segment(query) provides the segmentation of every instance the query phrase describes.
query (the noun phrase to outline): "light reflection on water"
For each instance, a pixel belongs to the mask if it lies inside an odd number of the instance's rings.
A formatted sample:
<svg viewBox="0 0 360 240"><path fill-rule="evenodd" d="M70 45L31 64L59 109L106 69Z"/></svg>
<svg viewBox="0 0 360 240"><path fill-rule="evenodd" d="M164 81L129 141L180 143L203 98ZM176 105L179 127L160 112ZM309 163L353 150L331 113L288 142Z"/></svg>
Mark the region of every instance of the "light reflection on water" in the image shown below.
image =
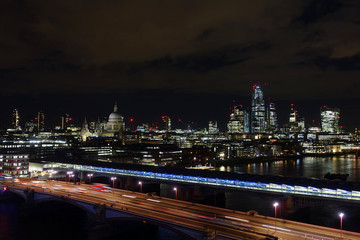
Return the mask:
<svg viewBox="0 0 360 240"><path fill-rule="evenodd" d="M222 171L267 175L276 175L296 177L317 178L322 179L327 172L334 173L349 174L348 181L360 181L360 157L356 158L356 155L344 155L346 156L322 157L305 157L301 159L291 159L268 162L239 164L235 166L222 166L218 169Z"/></svg>

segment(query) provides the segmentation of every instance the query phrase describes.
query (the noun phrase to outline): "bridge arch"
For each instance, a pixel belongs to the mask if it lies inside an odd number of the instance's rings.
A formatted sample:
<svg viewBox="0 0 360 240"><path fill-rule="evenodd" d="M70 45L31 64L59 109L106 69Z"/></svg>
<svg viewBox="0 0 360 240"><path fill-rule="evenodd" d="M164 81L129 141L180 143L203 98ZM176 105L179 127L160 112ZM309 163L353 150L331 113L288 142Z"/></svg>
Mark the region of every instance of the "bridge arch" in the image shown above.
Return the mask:
<svg viewBox="0 0 360 240"><path fill-rule="evenodd" d="M145 219L140 217L134 216L130 216L132 217L115 217L107 218L105 223L109 223L113 222L124 221L143 222L157 226L162 227L183 237L186 239L191 240L195 240L199 239L198 237L194 237L194 234L192 234L189 232L195 232L195 230L188 229L189 233L187 233L186 233L182 227L173 226L162 222L150 219Z"/></svg>
<svg viewBox="0 0 360 240"><path fill-rule="evenodd" d="M21 197L22 199L26 200L26 193L25 195L24 191L12 189L10 188L7 190L5 191L8 191L16 195Z"/></svg>
<svg viewBox="0 0 360 240"><path fill-rule="evenodd" d="M96 219L96 212L94 206L94 204L90 203L85 203L81 202L71 199L64 197L53 196L49 195L49 196L41 198L34 200L34 203L41 203L53 201L61 202L69 204L74 206L82 210L87 213L90 218L92 218Z"/></svg>

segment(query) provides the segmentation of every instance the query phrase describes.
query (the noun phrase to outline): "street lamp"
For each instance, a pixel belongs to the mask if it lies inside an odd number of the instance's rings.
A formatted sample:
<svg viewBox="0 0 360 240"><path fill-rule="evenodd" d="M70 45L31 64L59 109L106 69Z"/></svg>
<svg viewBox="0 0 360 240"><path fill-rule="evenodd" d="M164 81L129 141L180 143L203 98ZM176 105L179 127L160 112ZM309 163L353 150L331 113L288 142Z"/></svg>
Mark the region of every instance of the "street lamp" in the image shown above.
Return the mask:
<svg viewBox="0 0 360 240"><path fill-rule="evenodd" d="M111 177L111 179L113 182L113 188L115 188L114 182L115 184L116 177Z"/></svg>
<svg viewBox="0 0 360 240"><path fill-rule="evenodd" d="M89 178L89 184L91 184L91 176L92 178L93 174L87 174L87 175Z"/></svg>
<svg viewBox="0 0 360 240"><path fill-rule="evenodd" d="M342 225L344 213L340 212L342 213L339 213L340 221L340 238L342 238Z"/></svg>
<svg viewBox="0 0 360 240"><path fill-rule="evenodd" d="M138 183L140 186L140 191L142 194L142 181L139 181Z"/></svg>
<svg viewBox="0 0 360 240"><path fill-rule="evenodd" d="M177 201L177 188L175 186L173 189L175 192L175 198Z"/></svg>
<svg viewBox="0 0 360 240"><path fill-rule="evenodd" d="M276 202L272 205L274 206L274 210L275 222L275 232L276 230L276 224L277 212L277 208L279 204L277 203L279 202Z"/></svg>
<svg viewBox="0 0 360 240"><path fill-rule="evenodd" d="M68 178L69 183L70 183L71 177L71 175L74 173L71 171L69 171L67 172Z"/></svg>

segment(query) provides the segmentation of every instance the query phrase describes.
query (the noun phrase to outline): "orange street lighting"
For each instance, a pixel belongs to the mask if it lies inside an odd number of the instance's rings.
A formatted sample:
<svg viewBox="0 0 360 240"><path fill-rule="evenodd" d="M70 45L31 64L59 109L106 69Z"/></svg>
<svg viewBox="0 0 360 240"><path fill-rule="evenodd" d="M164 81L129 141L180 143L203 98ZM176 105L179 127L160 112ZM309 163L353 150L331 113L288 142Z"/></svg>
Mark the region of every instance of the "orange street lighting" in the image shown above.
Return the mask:
<svg viewBox="0 0 360 240"><path fill-rule="evenodd" d="M93 174L87 174L87 175L89 178L89 184L91 184L91 176L92 178Z"/></svg>
<svg viewBox="0 0 360 240"><path fill-rule="evenodd" d="M116 177L111 177L111 179L113 182L113 188L115 188L114 182L115 184Z"/></svg>
<svg viewBox="0 0 360 240"><path fill-rule="evenodd" d="M341 212L340 214L339 212L340 222L340 238L342 238L342 224L344 215L345 214Z"/></svg>
<svg viewBox="0 0 360 240"><path fill-rule="evenodd" d="M142 181L139 181L138 183L140 186L140 191L142 194Z"/></svg>
<svg viewBox="0 0 360 240"><path fill-rule="evenodd" d="M177 188L175 186L173 189L175 192L175 198L177 201Z"/></svg>
<svg viewBox="0 0 360 240"><path fill-rule="evenodd" d="M277 211L277 207L279 206L278 202L276 202L272 205L274 206L274 210L275 222L275 232L276 230L276 225Z"/></svg>

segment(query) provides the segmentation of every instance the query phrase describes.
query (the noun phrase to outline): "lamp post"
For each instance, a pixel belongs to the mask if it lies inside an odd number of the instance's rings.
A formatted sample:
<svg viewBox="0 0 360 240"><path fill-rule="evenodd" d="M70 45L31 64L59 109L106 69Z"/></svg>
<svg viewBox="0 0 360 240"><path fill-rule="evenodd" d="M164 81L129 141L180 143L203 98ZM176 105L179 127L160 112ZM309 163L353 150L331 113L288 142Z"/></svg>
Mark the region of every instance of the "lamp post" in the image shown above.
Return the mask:
<svg viewBox="0 0 360 240"><path fill-rule="evenodd" d="M113 182L113 188L115 188L114 182L115 184L116 177L111 177L111 179Z"/></svg>
<svg viewBox="0 0 360 240"><path fill-rule="evenodd" d="M277 208L279 204L277 203L279 202L276 202L272 205L274 206L274 210L275 222L275 230L276 232L276 227L277 213Z"/></svg>
<svg viewBox="0 0 360 240"><path fill-rule="evenodd" d="M142 194L142 181L139 181L138 183L140 186L140 191Z"/></svg>
<svg viewBox="0 0 360 240"><path fill-rule="evenodd" d="M175 198L177 201L177 188L175 186L173 189L175 192Z"/></svg>
<svg viewBox="0 0 360 240"><path fill-rule="evenodd" d="M91 184L91 176L92 178L93 174L87 174L87 175L89 178L89 184Z"/></svg>
<svg viewBox="0 0 360 240"><path fill-rule="evenodd" d="M340 221L340 238L342 238L342 225L344 213L340 212L342 213L339 213Z"/></svg>
<svg viewBox="0 0 360 240"><path fill-rule="evenodd" d="M69 184L71 180L71 175L74 173L72 171L68 171L67 173L68 179Z"/></svg>

